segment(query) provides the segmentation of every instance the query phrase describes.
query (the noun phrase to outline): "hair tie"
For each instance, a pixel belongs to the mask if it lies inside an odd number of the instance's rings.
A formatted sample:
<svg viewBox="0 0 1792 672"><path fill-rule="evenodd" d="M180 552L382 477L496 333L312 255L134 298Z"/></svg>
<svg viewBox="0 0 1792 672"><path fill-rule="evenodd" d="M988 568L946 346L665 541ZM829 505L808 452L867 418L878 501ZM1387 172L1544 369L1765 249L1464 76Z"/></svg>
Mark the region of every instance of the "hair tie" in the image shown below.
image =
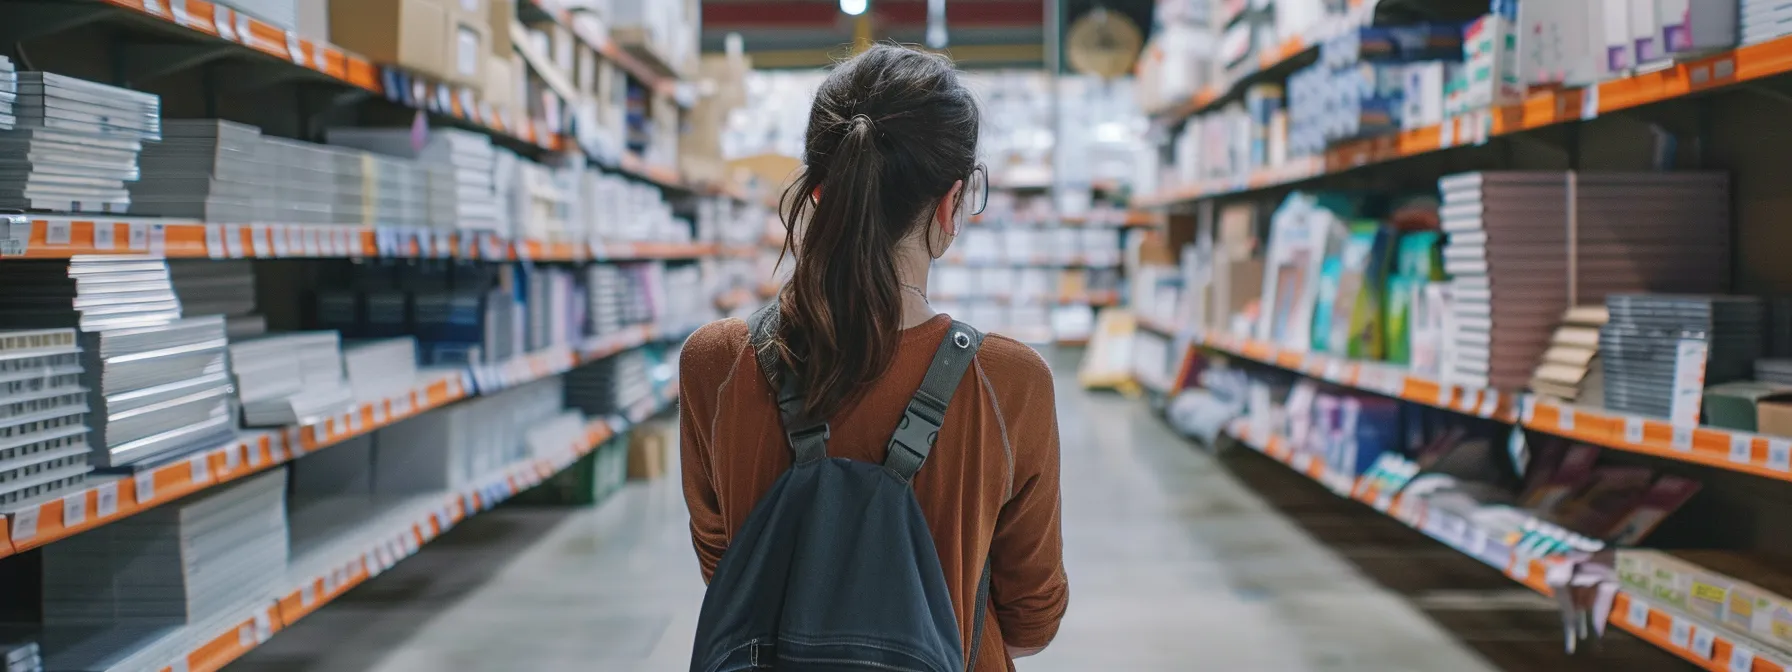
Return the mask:
<svg viewBox="0 0 1792 672"><path fill-rule="evenodd" d="M875 126L873 121L868 115L862 114L856 114L847 121L851 126L856 126L862 121L867 128L874 130Z"/></svg>

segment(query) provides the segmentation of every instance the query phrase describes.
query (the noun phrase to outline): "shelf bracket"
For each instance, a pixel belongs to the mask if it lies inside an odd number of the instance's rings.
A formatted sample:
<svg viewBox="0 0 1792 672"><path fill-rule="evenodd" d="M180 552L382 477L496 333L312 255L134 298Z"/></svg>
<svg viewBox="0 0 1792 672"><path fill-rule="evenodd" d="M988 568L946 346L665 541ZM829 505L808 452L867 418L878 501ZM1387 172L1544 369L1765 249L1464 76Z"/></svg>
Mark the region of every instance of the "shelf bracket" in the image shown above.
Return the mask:
<svg viewBox="0 0 1792 672"><path fill-rule="evenodd" d="M240 48L230 43L218 42L207 44L126 43L120 46L122 86L134 87L151 80L204 65L240 52Z"/></svg>
<svg viewBox="0 0 1792 672"><path fill-rule="evenodd" d="M34 3L0 2L0 41L9 45L65 31L98 21L114 11L110 8L99 4L53 3Z"/></svg>

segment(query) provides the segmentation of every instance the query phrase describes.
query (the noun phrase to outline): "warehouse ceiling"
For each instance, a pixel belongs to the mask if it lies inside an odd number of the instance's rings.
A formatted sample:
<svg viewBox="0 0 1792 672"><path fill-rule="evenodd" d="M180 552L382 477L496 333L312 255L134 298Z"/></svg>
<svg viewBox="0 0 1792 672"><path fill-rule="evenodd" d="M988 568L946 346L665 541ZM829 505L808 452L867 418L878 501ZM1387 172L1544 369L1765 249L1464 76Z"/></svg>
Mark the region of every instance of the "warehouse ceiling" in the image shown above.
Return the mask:
<svg viewBox="0 0 1792 672"><path fill-rule="evenodd" d="M702 33L705 52L722 51L725 36L737 32L758 68L804 68L824 65L847 53L854 37L856 17L841 13L839 0L702 0ZM962 65L977 67L1040 67L1045 60L1046 18L1050 11L1045 0L946 0L947 51ZM925 41L928 0L870 0L869 23L873 39L919 44ZM1098 7L1127 14L1144 30L1149 28L1152 0L1063 0L1063 15L1070 21Z"/></svg>

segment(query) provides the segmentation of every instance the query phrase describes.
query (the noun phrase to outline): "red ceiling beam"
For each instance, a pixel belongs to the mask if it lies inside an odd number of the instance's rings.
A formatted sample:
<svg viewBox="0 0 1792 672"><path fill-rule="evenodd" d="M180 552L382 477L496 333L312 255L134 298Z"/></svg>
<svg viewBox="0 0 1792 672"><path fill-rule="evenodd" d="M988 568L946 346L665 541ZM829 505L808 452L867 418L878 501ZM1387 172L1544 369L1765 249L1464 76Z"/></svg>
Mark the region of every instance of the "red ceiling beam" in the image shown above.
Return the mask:
<svg viewBox="0 0 1792 672"><path fill-rule="evenodd" d="M837 3L787 0L753 0L741 2L710 2L702 4L702 22L705 30L723 30L735 28L841 29L849 18L839 11ZM948 27L956 28L1032 27L1044 24L1044 8L1041 0L947 0L946 9ZM871 11L881 27L922 27L926 24L927 0L871 0Z"/></svg>

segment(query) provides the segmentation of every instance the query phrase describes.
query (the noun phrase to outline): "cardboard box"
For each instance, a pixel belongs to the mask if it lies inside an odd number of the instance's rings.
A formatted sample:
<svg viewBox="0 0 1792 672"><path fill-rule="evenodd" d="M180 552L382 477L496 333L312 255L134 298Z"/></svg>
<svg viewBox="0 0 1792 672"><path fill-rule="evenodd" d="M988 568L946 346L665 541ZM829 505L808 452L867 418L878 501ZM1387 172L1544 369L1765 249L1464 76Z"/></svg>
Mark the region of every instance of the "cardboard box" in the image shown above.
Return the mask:
<svg viewBox="0 0 1792 672"><path fill-rule="evenodd" d="M481 98L494 108L503 110L507 118L520 118L520 108L510 59L490 55L486 57L485 76Z"/></svg>
<svg viewBox="0 0 1792 672"><path fill-rule="evenodd" d="M425 76L448 81L453 67L447 45L450 38L450 14L447 8L432 0L331 0L329 7L329 24L332 43L381 64L395 65Z"/></svg>
<svg viewBox="0 0 1792 672"><path fill-rule="evenodd" d="M450 68L445 78L452 83L477 89L485 85L485 69L490 50L491 39L486 15L474 16L456 12L451 24L453 33L449 43L448 64Z"/></svg>
<svg viewBox="0 0 1792 672"><path fill-rule="evenodd" d="M296 15L297 22L295 31L302 37L316 41L331 42L330 38L329 11L330 0L297 0Z"/></svg>
<svg viewBox="0 0 1792 672"><path fill-rule="evenodd" d="M1757 433L1783 437L1792 437L1792 394L1778 394L1759 399L1757 403L1756 416Z"/></svg>
<svg viewBox="0 0 1792 672"><path fill-rule="evenodd" d="M516 0L490 0L488 15L491 53L500 58L507 58L515 51L515 45L512 39L510 26L517 21Z"/></svg>
<svg viewBox="0 0 1792 672"><path fill-rule="evenodd" d="M632 480L653 480L665 475L667 468L667 456L669 444L669 425L659 424L637 426L631 433L628 454L627 476Z"/></svg>

